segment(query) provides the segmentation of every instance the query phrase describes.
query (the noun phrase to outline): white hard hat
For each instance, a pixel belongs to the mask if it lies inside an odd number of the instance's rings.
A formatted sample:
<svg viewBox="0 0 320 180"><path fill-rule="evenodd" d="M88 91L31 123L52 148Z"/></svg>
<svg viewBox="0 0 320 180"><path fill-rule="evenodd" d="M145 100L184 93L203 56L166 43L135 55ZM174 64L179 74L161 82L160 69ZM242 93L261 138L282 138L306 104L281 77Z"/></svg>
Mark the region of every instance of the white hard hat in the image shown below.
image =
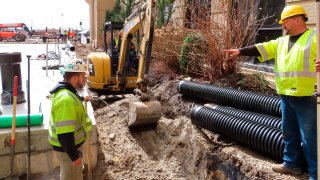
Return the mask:
<svg viewBox="0 0 320 180"><path fill-rule="evenodd" d="M72 59L68 61L64 66L63 71L63 75L64 73L65 72L87 72L87 65L81 60L83 59Z"/></svg>

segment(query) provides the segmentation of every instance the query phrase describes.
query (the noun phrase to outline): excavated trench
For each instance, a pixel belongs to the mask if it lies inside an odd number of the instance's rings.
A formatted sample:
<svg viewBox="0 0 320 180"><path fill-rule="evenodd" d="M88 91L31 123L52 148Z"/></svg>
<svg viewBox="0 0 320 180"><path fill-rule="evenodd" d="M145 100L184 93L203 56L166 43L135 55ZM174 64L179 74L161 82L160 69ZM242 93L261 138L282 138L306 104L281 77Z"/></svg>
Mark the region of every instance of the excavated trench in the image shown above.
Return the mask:
<svg viewBox="0 0 320 180"><path fill-rule="evenodd" d="M167 74L156 71L149 75L151 82L151 90L156 98L161 102L162 106L163 116L159 121L155 129L147 129L142 128L131 132L127 127L128 99L124 99L113 102L108 105L96 104L95 117L96 117L98 132L98 162L94 174L94 179L307 179L308 175L299 176L283 175L275 173L271 170L271 165L278 162L267 156L263 155L248 147L236 143L227 138L201 128L191 123L190 116L191 107L196 104L205 104L192 98L183 96L177 92L177 86L180 79L176 74Z"/></svg>
<svg viewBox="0 0 320 180"><path fill-rule="evenodd" d="M190 119L184 116L172 119L162 117L157 125L156 129L142 129L131 131L127 128L127 120L121 117L127 115L128 100L124 99L96 111L98 132L99 132L99 157L98 164L95 175L104 179L200 179L211 179L218 176L223 177L244 179L247 177L230 161L223 162L224 160L217 151L219 147L208 144L209 139L205 133L200 129L192 125Z"/></svg>
<svg viewBox="0 0 320 180"><path fill-rule="evenodd" d="M163 117L159 121L155 129L142 129L134 131L130 131L127 126L128 104L128 99L117 100L112 102L108 102L107 106L101 102L94 105L95 110L94 114L97 122L98 138L98 160L93 175L94 179L100 180L127 179L309 179L306 174L301 176L283 175L275 173L270 168L272 164L277 162L270 157L260 154L248 147L241 145L224 137L204 129L198 127L190 122L190 111L192 106L205 103L190 97L186 98L177 92L177 85L180 80L177 74L160 71L153 71L149 76L151 83L151 90L155 96L162 104ZM59 179L59 169L57 168L44 177L35 177L32 179ZM150 69L157 69L153 67Z"/></svg>
<svg viewBox="0 0 320 180"><path fill-rule="evenodd" d="M278 162L269 157L259 153L249 147L238 144L232 140L192 124L190 117L190 112L193 105L202 105L206 103L190 97L186 97L178 93L177 88L178 84L181 79L178 74L170 71L168 67L163 67L163 63L159 61L151 64L150 71L148 78L151 82L150 89L156 98L161 102L163 115L159 121L157 127L153 129L147 128L142 128L134 131L130 131L127 125L128 119L128 99L116 100L107 103L95 102L93 105L95 110L94 114L97 122L98 138L98 161L93 174L93 178L98 180L129 179L243 179L309 179L306 174L301 176L283 175L275 173L271 170L271 165ZM242 76L236 75L221 79L217 84L219 86L230 86L235 85ZM266 90L267 95L274 94L275 90ZM251 80L246 85L252 84L257 84Z"/></svg>

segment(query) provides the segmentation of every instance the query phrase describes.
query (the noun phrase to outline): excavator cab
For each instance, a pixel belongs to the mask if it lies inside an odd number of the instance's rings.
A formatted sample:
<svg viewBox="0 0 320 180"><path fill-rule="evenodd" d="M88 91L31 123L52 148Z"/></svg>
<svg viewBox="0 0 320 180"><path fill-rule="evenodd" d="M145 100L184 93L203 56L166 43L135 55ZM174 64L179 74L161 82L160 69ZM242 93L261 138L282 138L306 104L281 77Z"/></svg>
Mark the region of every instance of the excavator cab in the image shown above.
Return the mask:
<svg viewBox="0 0 320 180"><path fill-rule="evenodd" d="M122 30L124 22L107 22L104 27L104 49L106 53L110 56L111 66L111 75L114 76L115 76L117 70L119 59L121 42L122 40L121 38Z"/></svg>
<svg viewBox="0 0 320 180"><path fill-rule="evenodd" d="M93 52L88 55L88 59L89 75L87 80L89 88L110 91L115 92L122 91L128 89L132 89L137 88L138 70L138 65L135 65L134 74L130 69L131 63L128 61L132 59L131 53L136 55L133 59L137 59L137 49L132 53L132 50L129 45L133 43L132 39L133 35L129 35L129 39L123 39L124 29L124 22L107 22L104 26L103 38L104 42L104 53L98 52ZM122 48L123 43L127 45ZM120 75L122 77L120 81L119 79ZM119 61L121 57L122 61Z"/></svg>

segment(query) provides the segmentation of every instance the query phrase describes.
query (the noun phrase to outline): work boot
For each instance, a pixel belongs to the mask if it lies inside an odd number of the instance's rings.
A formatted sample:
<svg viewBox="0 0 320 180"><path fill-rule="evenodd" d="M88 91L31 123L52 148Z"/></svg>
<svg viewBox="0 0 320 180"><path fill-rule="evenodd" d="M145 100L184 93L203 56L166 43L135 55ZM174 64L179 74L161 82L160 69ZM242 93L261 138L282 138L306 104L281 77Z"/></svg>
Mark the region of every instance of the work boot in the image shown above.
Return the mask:
<svg viewBox="0 0 320 180"><path fill-rule="evenodd" d="M272 170L275 172L285 174L290 173L296 175L300 175L302 174L302 170L297 168L293 169L290 169L286 167L282 164L275 164L273 165L272 166Z"/></svg>

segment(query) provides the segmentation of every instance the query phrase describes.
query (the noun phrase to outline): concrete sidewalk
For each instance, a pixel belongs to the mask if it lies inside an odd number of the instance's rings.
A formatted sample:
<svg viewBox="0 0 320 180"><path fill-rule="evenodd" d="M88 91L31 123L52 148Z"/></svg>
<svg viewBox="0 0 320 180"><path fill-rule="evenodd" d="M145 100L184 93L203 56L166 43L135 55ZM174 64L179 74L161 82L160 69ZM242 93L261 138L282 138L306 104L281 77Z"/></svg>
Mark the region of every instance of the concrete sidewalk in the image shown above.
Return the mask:
<svg viewBox="0 0 320 180"><path fill-rule="evenodd" d="M45 97L49 95L49 91L57 84L57 82L62 80L62 77L58 70L48 70L48 76L46 76L46 71L41 69L45 62L44 60L32 60L30 63L30 110L31 114L38 113L42 110L43 116L43 125L31 127L31 167L30 169L32 174L39 173L46 173L58 166L58 163L50 145L48 141L48 126L50 117L51 101ZM27 127L17 127L16 132L15 160L14 163L14 175L20 175L27 172L28 158L28 132ZM10 144L11 132L11 128L4 129L0 129L0 158L1 164L0 173L0 179L8 176L10 172L10 156L11 148ZM93 114L93 109L90 103L88 103L88 114L93 122L93 128L90 141L91 158L91 162L95 167L97 160L97 133L95 120ZM17 114L27 114L27 102L17 105ZM27 58L22 55L23 63L21 63L22 69L22 79L27 79L26 62ZM12 115L12 105L2 106L3 110L3 115ZM27 92L26 88L23 88L25 92L26 101L27 99ZM24 87L26 87L25 81L22 81ZM86 156L82 158L86 161ZM83 93L85 94L86 90L84 89Z"/></svg>

